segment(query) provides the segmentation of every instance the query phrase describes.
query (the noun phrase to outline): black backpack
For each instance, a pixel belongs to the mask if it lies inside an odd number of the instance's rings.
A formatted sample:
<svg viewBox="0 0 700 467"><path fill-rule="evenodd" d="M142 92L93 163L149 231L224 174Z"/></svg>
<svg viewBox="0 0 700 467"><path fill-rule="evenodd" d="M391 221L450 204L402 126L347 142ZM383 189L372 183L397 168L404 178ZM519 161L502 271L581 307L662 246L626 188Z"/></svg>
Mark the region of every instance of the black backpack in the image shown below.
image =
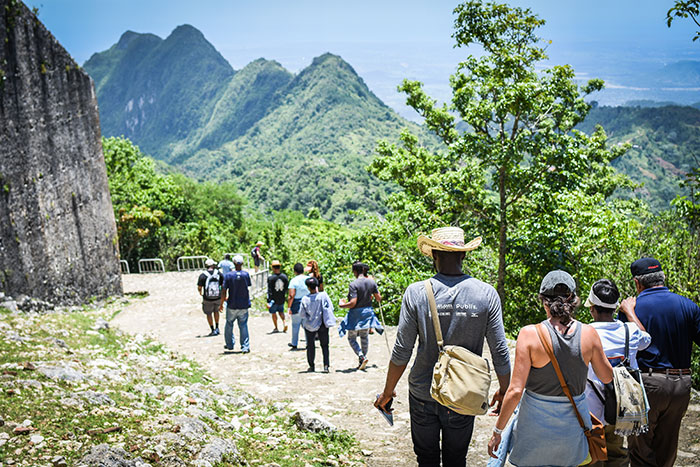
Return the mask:
<svg viewBox="0 0 700 467"><path fill-rule="evenodd" d="M251 251L251 257L254 259L258 259L259 257L258 251L258 247L256 245Z"/></svg>
<svg viewBox="0 0 700 467"><path fill-rule="evenodd" d="M218 270L214 270L213 274L208 271L203 272L207 277L205 284L203 297L207 300L217 300L221 298L221 292L220 275Z"/></svg>

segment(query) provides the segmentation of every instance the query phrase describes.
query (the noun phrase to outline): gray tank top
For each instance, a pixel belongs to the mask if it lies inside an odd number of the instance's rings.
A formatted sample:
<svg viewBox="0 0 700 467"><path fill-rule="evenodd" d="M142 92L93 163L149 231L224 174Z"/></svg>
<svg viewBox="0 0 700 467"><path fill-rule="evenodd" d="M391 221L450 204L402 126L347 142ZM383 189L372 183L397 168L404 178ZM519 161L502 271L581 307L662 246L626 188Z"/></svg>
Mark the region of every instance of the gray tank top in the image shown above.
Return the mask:
<svg viewBox="0 0 700 467"><path fill-rule="evenodd" d="M583 360L581 350L581 323L576 320L566 336L559 333L548 321L543 321L544 325L549 331L551 338L554 353L566 382L573 396L581 394L585 391L588 368ZM552 396L565 396L551 361L541 368L531 367L526 385L526 389L541 395Z"/></svg>

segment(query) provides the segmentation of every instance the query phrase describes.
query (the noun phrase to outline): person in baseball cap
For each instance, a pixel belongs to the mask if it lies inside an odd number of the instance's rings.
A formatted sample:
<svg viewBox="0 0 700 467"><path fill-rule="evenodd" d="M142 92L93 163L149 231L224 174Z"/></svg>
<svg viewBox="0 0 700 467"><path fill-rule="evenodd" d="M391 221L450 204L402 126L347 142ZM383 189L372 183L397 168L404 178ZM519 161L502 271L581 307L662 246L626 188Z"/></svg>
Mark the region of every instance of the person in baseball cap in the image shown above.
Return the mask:
<svg viewBox="0 0 700 467"><path fill-rule="evenodd" d="M205 262L206 270L199 275L197 282L198 293L202 296L202 309L207 319L211 331L207 336L218 336L220 332L219 329L219 302L221 294L221 286L223 282L223 276L216 268L216 262L209 257Z"/></svg>
<svg viewBox="0 0 700 467"><path fill-rule="evenodd" d="M691 357L693 342L700 345L700 307L689 299L672 292L666 286L666 276L660 262L652 257L644 257L632 262L630 269L638 294L630 299L638 320L650 335L652 345L637 354L637 360L643 375L644 387L653 387L654 391L647 391L650 409L649 416L649 432L628 438L631 465L646 465L673 466L677 455L678 440L681 422L689 404L691 384ZM628 321L627 316L619 316L622 321Z"/></svg>

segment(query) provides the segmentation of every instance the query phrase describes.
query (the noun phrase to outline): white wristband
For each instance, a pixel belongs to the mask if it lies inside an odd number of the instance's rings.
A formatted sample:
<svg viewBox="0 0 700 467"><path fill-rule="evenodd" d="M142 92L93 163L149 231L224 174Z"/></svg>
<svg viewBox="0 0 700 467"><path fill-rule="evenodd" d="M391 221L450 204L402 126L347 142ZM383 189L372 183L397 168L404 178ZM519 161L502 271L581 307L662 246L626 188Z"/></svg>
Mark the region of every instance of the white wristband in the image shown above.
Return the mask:
<svg viewBox="0 0 700 467"><path fill-rule="evenodd" d="M502 434L503 430L502 429L498 429L498 428L494 426L493 430L493 434L494 433L499 435Z"/></svg>

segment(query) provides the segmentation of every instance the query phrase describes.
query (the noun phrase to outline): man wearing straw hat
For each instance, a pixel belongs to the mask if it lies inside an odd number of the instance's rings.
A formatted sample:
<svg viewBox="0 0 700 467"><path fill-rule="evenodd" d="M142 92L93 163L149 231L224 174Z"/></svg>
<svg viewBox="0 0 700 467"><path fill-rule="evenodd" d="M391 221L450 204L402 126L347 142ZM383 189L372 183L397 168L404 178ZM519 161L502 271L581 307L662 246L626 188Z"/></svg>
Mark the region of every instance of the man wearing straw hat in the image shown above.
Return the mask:
<svg viewBox="0 0 700 467"><path fill-rule="evenodd" d="M433 369L438 359L438 346L431 319L424 280L409 285L403 297L396 340L389 365L384 389L375 402L375 406L383 410L396 394L394 390L411 357L416 337L419 341L416 357L409 375L409 404L412 440L419 465L441 465L458 466L466 466L466 457L474 425L474 417L456 413L432 399L430 393ZM462 272L462 265L466 252L477 248L481 242L480 236L465 245L463 229L455 227L446 227L433 230L430 237L418 236L418 249L432 259L436 274L430 279L436 302L440 324L446 345L459 345L481 356L485 337L488 343L500 387L491 401L495 413L499 413L502 400L510 381L510 358L503 325L500 298L493 287Z"/></svg>

